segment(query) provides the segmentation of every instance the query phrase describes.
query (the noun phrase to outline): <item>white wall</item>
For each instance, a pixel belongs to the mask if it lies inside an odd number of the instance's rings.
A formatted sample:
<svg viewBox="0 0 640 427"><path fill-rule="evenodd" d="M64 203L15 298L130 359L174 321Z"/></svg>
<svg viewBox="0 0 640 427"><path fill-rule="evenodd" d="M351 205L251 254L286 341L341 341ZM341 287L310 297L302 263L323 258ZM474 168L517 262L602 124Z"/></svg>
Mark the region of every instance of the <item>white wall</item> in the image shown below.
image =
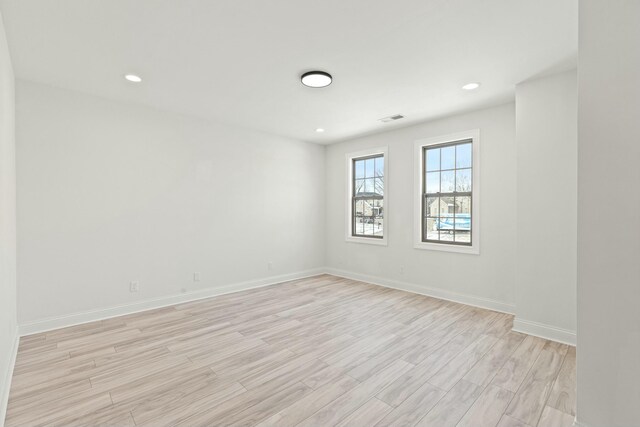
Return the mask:
<svg viewBox="0 0 640 427"><path fill-rule="evenodd" d="M578 301L577 420L583 425L594 427L640 426L640 209L640 91L640 27L637 22L640 15L640 1L631 0L585 0L580 2L579 72L578 262Z"/></svg>
<svg viewBox="0 0 640 427"><path fill-rule="evenodd" d="M16 190L15 177L14 96L14 75L7 45L2 17L0 14L0 425L4 424L5 413L13 362L17 332L16 309Z"/></svg>
<svg viewBox="0 0 640 427"><path fill-rule="evenodd" d="M328 147L326 160L327 194L326 216L327 220L326 255L327 265L339 273L346 273L389 285L513 312L516 256L516 166L515 111L514 104L508 104L335 144ZM473 255L413 249L414 181L414 140L480 128L481 152L481 240L480 255ZM388 247L345 242L345 181L346 177L345 154L385 145L389 147L388 158L389 168L386 186L389 206L385 210L388 220Z"/></svg>
<svg viewBox="0 0 640 427"><path fill-rule="evenodd" d="M577 73L574 70L522 83L516 87L517 192L517 241L516 319L514 329L575 344L576 317L577 199ZM602 208L608 205L608 201L602 200Z"/></svg>
<svg viewBox="0 0 640 427"><path fill-rule="evenodd" d="M222 288L232 284L301 272L323 267L324 195L324 147L294 141L137 106L129 105L19 80L17 87L17 106L18 276L18 309L20 325L48 318L107 308L204 289ZM140 280L140 293L129 293L129 281ZM193 282L193 272L201 272L201 282Z"/></svg>

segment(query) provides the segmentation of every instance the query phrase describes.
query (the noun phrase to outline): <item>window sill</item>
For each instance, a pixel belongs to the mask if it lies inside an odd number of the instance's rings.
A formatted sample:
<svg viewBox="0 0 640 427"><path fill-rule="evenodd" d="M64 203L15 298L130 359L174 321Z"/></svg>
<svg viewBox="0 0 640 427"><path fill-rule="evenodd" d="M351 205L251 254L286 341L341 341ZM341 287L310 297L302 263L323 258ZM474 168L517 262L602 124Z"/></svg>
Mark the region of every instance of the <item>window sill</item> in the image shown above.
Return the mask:
<svg viewBox="0 0 640 427"><path fill-rule="evenodd" d="M381 239L376 238L358 237L350 236L346 236L345 240L348 242L355 243L361 243L373 245L383 246L387 246L387 241L386 237Z"/></svg>
<svg viewBox="0 0 640 427"><path fill-rule="evenodd" d="M418 242L414 242L414 249L429 250L447 252L459 253L466 254L479 255L479 248L477 244L472 246L465 246L445 244L436 243Z"/></svg>

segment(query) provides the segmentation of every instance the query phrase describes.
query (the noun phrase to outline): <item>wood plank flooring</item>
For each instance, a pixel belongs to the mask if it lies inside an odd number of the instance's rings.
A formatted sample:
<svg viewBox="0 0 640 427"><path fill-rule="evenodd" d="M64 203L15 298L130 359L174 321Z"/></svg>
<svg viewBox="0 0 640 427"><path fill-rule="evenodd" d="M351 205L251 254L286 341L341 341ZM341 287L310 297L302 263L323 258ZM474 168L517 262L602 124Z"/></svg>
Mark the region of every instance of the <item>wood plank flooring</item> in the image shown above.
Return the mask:
<svg viewBox="0 0 640 427"><path fill-rule="evenodd" d="M575 414L575 348L510 331L513 316L327 275L309 278L24 337L20 342L6 419L6 426L412 426L550 427L571 425Z"/></svg>

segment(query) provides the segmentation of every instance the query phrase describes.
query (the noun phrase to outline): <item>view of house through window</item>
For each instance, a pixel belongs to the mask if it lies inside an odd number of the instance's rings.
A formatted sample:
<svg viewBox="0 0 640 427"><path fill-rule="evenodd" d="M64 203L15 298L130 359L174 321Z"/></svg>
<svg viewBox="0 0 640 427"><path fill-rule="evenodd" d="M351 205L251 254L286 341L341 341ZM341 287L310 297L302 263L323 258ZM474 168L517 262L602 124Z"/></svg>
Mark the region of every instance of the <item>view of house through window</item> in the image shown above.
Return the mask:
<svg viewBox="0 0 640 427"><path fill-rule="evenodd" d="M383 238L384 234L383 224L384 212L384 154L378 154L370 156L352 159L352 174L353 178L352 193L352 235L358 237Z"/></svg>
<svg viewBox="0 0 640 427"><path fill-rule="evenodd" d="M422 241L427 242L466 245L471 247L472 214L472 140L464 140L450 143L423 147L423 199Z"/></svg>

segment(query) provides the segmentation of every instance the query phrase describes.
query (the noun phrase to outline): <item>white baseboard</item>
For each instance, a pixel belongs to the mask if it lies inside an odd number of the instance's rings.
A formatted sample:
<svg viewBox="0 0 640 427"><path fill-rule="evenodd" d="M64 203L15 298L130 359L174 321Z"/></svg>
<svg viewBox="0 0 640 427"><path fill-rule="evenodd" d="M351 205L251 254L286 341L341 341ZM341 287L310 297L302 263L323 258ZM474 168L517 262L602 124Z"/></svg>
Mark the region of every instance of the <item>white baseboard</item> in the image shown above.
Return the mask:
<svg viewBox="0 0 640 427"><path fill-rule="evenodd" d="M175 295L140 301L134 303L87 311L43 319L19 325L19 335L23 336L105 319L164 307L181 303L203 299L230 293L272 285L285 282L319 275L324 273L323 267L304 271L242 282Z"/></svg>
<svg viewBox="0 0 640 427"><path fill-rule="evenodd" d="M386 287L410 292L455 302L478 307L510 314L514 314L515 310L515 306L511 304L476 296L457 293L441 289L428 287L412 283L404 282L332 268L326 268L326 272L333 275L346 278L370 283ZM576 332L536 322L528 321L516 318L514 321L513 330L542 338L575 346L576 344Z"/></svg>
<svg viewBox="0 0 640 427"><path fill-rule="evenodd" d="M514 305L508 303L471 295L457 293L442 289L368 275L332 268L319 268L299 272L231 284L215 288L210 288L192 292L136 302L129 304L88 311L44 319L19 325L19 336L23 336L134 313L245 290L263 287L285 282L319 275L325 273L382 286L460 303L496 311L513 314L515 310ZM576 343L576 332L548 325L516 318L512 330L572 345Z"/></svg>
<svg viewBox="0 0 640 427"><path fill-rule="evenodd" d="M5 373L4 374L2 385L0 391L0 427L3 427L5 421L10 389L18 348L20 336L17 327L14 334L13 347L11 353L11 357Z"/></svg>
<svg viewBox="0 0 640 427"><path fill-rule="evenodd" d="M550 340L574 346L576 345L576 332L571 330L564 329L549 325L531 321L515 318L514 321L512 330Z"/></svg>
<svg viewBox="0 0 640 427"><path fill-rule="evenodd" d="M481 297L453 292L437 288L431 288L426 286L368 275L332 268L325 268L326 273L341 277L370 283L381 286L405 291L446 300L491 310L511 314L515 313L515 305Z"/></svg>

